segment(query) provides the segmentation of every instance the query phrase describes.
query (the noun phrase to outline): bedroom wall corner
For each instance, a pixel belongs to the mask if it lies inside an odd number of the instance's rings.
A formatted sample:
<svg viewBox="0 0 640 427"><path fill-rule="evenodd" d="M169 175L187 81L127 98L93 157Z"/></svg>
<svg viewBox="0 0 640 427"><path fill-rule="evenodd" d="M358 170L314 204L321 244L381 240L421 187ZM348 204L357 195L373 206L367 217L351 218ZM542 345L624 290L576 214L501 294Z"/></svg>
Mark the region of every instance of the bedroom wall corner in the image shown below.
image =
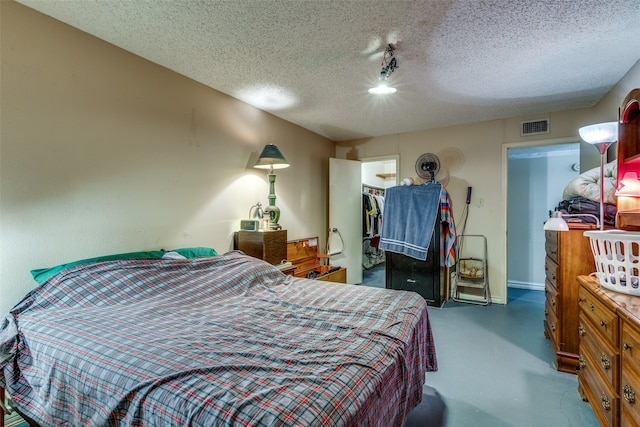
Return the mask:
<svg viewBox="0 0 640 427"><path fill-rule="evenodd" d="M232 248L232 235L257 201L267 206L268 183L265 172L251 167L265 144L272 142L278 145L292 167L278 171L276 191L282 214L281 223L291 239L323 234L326 227L326 183L328 179L327 159L335 155L334 142L273 116L51 18L13 1L0 1L0 47L2 52L0 138L0 312L5 313L35 284L28 271L84 258L131 251L194 246L210 246L222 253Z"/></svg>

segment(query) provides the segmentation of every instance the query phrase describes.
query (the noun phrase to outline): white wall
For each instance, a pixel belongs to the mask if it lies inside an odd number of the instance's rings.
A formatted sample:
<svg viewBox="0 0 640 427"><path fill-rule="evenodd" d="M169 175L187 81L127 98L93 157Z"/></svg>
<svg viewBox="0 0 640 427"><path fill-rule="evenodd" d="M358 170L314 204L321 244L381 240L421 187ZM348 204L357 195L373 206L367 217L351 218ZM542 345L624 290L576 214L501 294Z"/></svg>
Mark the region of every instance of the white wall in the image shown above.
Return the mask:
<svg viewBox="0 0 640 427"><path fill-rule="evenodd" d="M0 5L0 32L2 56L1 82L0 209L0 312L5 312L36 285L28 271L74 260L113 253L191 246L210 246L222 253L232 248L232 235L257 201L267 204L268 185L265 171L251 168L265 143L275 142L292 166L277 172L277 203L282 211L281 222L291 239L326 235L327 209L328 158L334 155L335 143L261 111L14 2L2 1Z"/></svg>

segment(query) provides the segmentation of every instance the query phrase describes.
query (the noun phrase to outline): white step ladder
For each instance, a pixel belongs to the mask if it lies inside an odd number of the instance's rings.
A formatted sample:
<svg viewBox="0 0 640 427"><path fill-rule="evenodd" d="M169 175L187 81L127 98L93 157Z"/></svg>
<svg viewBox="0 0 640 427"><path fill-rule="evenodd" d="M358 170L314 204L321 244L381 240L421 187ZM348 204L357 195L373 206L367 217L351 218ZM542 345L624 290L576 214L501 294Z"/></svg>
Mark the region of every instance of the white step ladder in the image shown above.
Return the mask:
<svg viewBox="0 0 640 427"><path fill-rule="evenodd" d="M487 254L487 238L483 235L479 235L463 234L456 237L456 264L451 278L452 288L452 299L458 302L482 305L489 305L491 301L490 291L488 281Z"/></svg>

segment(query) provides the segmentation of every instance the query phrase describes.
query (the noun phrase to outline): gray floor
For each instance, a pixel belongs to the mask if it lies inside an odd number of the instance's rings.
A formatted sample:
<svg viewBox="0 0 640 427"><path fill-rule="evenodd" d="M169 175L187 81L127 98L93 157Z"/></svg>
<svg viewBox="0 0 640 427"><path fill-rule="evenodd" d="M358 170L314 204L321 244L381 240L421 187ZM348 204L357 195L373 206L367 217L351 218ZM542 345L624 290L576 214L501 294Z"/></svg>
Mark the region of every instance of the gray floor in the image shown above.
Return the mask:
<svg viewBox="0 0 640 427"><path fill-rule="evenodd" d="M439 391L447 406L446 427L540 427L587 427L599 425L588 403L582 401L577 390L577 379L575 375L559 372L553 368L553 356L550 344L543 336L544 292L510 288L508 304L483 306L447 301L442 308L430 307L429 311L439 364L438 372L427 373L427 384ZM364 270L363 285L384 287L384 263L371 270ZM411 426L420 426L412 420Z"/></svg>

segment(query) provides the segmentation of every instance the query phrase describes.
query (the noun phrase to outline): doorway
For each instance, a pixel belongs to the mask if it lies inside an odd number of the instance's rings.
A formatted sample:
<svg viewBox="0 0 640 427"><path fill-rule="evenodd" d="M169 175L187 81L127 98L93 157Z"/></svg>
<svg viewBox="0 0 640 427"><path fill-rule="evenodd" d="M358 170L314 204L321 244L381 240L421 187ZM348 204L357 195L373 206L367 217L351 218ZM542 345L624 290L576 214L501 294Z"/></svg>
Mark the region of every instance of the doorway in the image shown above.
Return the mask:
<svg viewBox="0 0 640 427"><path fill-rule="evenodd" d="M384 196L386 189L399 184L398 173L399 155L365 158L361 160L362 210L362 262L363 276L362 285L385 288L385 259L384 252L379 249L379 232L383 214Z"/></svg>
<svg viewBox="0 0 640 427"><path fill-rule="evenodd" d="M542 228L549 215L563 198L564 187L575 177L600 165L599 152L591 145L573 138L554 139L503 145L503 185L506 193L505 214L506 254L507 276L507 302L509 289L521 289L544 290L545 279L544 264L546 254L545 247L545 235ZM614 159L616 152L613 145L608 152L609 160Z"/></svg>
<svg viewBox="0 0 640 427"><path fill-rule="evenodd" d="M580 142L508 149L508 183L507 198L508 202L507 229L507 280L508 290L515 288L544 291L545 275L544 265L545 259L545 235L542 229L544 223L549 216L548 211L553 210L563 198L564 186L580 174Z"/></svg>

